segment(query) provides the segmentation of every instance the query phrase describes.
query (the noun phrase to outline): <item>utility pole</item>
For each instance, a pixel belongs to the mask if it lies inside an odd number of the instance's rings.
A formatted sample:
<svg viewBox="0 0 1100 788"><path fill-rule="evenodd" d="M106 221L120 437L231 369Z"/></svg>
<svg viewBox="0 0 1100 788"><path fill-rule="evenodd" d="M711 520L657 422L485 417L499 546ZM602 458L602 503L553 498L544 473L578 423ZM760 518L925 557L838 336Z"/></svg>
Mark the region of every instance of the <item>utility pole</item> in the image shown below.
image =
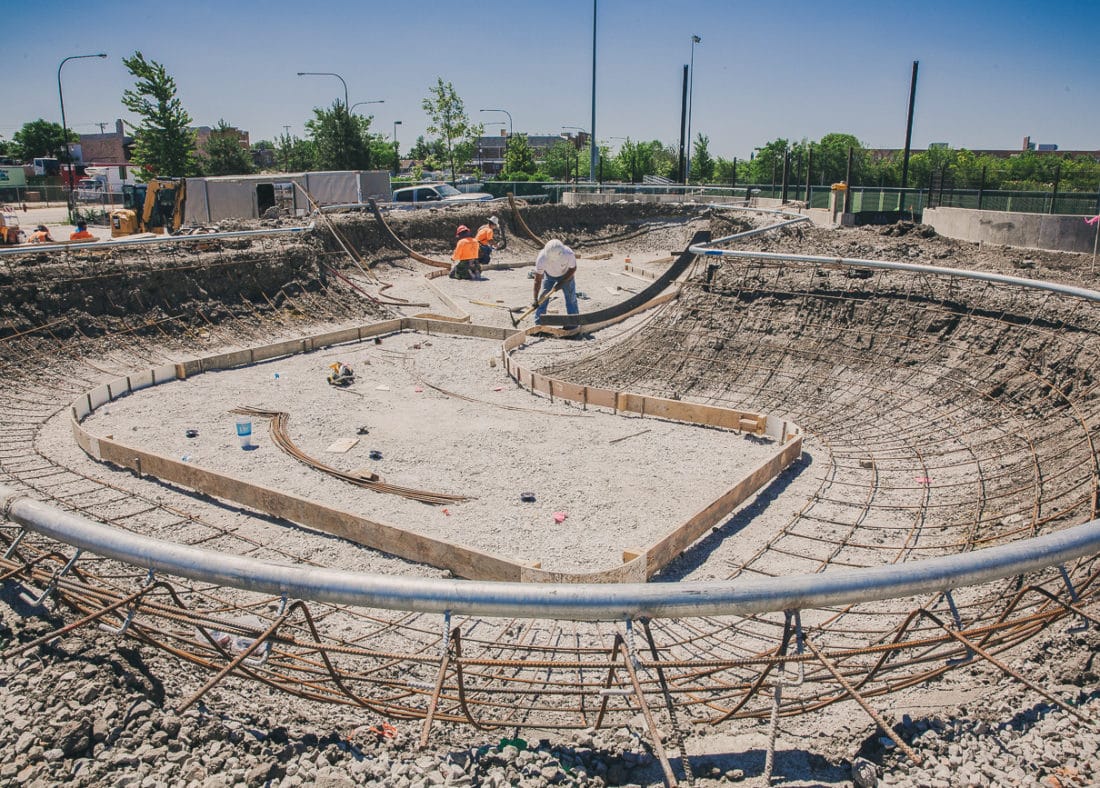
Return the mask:
<svg viewBox="0 0 1100 788"><path fill-rule="evenodd" d="M911 147L911 139L913 122L915 99L915 94L919 61L913 61L912 68L911 82L908 105L907 123L904 152L903 157L903 166L901 184L902 189L907 188L907 184Z"/></svg>
<svg viewBox="0 0 1100 788"><path fill-rule="evenodd" d="M592 111L590 149L590 180L594 180L596 176L597 160L596 119L596 56L597 34L597 20L598 0L593 0L593 42L592 47L593 51L592 68Z"/></svg>
<svg viewBox="0 0 1100 788"><path fill-rule="evenodd" d="M685 143L688 89L689 81L689 67L686 63L683 68L682 106L680 130L680 136L678 172L678 179L686 186L687 180L685 153Z"/></svg>

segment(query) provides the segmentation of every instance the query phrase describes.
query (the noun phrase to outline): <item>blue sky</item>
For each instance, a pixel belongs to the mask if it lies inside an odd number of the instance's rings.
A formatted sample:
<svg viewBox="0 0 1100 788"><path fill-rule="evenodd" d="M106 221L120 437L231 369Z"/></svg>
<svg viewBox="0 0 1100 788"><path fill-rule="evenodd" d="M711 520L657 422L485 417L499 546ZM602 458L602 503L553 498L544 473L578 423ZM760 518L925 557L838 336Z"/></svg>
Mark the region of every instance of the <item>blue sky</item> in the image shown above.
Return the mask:
<svg viewBox="0 0 1100 788"><path fill-rule="evenodd" d="M598 0L596 137L616 148L619 136L678 143L683 65L691 58L691 35L703 38L694 48L692 131L709 135L712 155L747 157L753 147L779 137L815 140L830 132L851 132L869 147L902 147L912 60L920 60L913 145L946 142L954 147L1019 149L1024 136L1065 149L1100 150L1100 1L1004 2L849 0L774 3L709 0ZM591 126L593 0L483 0L391 2L269 2L78 3L45 1L11 3L5 11L6 42L0 53L5 86L0 135L8 140L23 123L40 117L60 123L56 67L68 55L107 51L109 58L68 61L63 71L66 120L76 131L89 134L127 114L120 95L134 83L120 60L137 50L166 66L195 125L215 125L220 118L249 131L253 141L275 138L285 127L300 137L313 109L343 97L343 86L334 77L297 77L297 71L336 72L346 79L351 103L382 99L385 103L357 108L374 116L374 130L390 136L398 119L397 136L404 150L428 125L421 103L438 76L453 84L474 121L508 121L502 113L478 113L484 107L510 111L516 132L559 134L564 126Z"/></svg>

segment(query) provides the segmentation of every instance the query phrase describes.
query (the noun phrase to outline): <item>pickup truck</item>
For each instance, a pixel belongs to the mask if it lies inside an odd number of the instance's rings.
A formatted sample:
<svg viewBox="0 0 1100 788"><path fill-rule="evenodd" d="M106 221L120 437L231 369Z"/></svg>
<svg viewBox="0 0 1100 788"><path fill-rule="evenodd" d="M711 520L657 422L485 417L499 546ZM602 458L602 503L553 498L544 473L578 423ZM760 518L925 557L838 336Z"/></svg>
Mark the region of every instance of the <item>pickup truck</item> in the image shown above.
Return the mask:
<svg viewBox="0 0 1100 788"><path fill-rule="evenodd" d="M491 194L483 192L464 193L446 183L424 183L397 189L392 192L392 202L401 204L442 203L450 204L455 203L485 201L495 199Z"/></svg>

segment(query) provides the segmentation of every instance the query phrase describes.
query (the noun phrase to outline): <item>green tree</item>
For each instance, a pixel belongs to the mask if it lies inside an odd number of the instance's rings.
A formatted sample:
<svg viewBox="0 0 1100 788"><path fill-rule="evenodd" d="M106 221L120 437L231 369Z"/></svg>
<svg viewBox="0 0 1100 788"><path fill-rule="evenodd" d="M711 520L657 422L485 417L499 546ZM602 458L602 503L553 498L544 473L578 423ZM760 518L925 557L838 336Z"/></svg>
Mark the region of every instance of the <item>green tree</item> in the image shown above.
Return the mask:
<svg viewBox="0 0 1100 788"><path fill-rule="evenodd" d="M429 118L428 133L437 136L442 143L443 162L449 166L452 179L456 178L458 171L472 160L478 138L483 134L483 126L479 124L472 124L466 114L464 104L450 82L445 83L437 76L437 84L429 88L429 96L422 101L422 107Z"/></svg>
<svg viewBox="0 0 1100 788"><path fill-rule="evenodd" d="M399 163L397 144L382 134L369 134L369 145L371 156L371 161L375 169L387 169L394 173L398 171Z"/></svg>
<svg viewBox="0 0 1100 788"><path fill-rule="evenodd" d="M142 119L135 129L135 141L130 162L138 166L141 177L148 178L157 176L178 177L198 174L198 168L195 156L195 133L189 128L191 118L176 95L176 85L174 79L168 75L163 65L147 59L138 51L129 58L124 58L123 63L137 81L133 89L124 91L122 104Z"/></svg>
<svg viewBox="0 0 1100 788"><path fill-rule="evenodd" d="M638 144L627 137L620 147L618 152L615 157L617 170L622 174L622 180L636 183L640 177L638 169Z"/></svg>
<svg viewBox="0 0 1100 788"><path fill-rule="evenodd" d="M415 143L408 151L409 158L423 161L433 156L441 158L443 154L443 148L441 140L435 140L427 141L423 135L419 135Z"/></svg>
<svg viewBox="0 0 1100 788"><path fill-rule="evenodd" d="M538 164L535 158L534 153L529 144L526 134L511 136L508 140L505 153L503 169L501 175L502 179L512 179L516 174L534 175L538 169Z"/></svg>
<svg viewBox="0 0 1100 788"><path fill-rule="evenodd" d="M791 145L788 139L778 138L756 149L756 154L750 165L750 179L753 183L764 184L779 183L781 179L784 155Z"/></svg>
<svg viewBox="0 0 1100 788"><path fill-rule="evenodd" d="M250 152L241 146L239 131L221 118L205 144L206 159L203 166L204 174L215 176L245 174L252 173L254 169Z"/></svg>
<svg viewBox="0 0 1100 788"><path fill-rule="evenodd" d="M10 155L24 162L30 162L37 157L54 157L64 162L69 161L65 137L61 125L41 119L23 124L22 128L13 134ZM75 142L79 140L78 134L68 130L68 142Z"/></svg>
<svg viewBox="0 0 1100 788"><path fill-rule="evenodd" d="M562 180L571 180L579 167L579 152L574 144L562 138L548 149L540 163L539 171L553 179Z"/></svg>
<svg viewBox="0 0 1100 788"><path fill-rule="evenodd" d="M310 140L305 140L286 133L276 139L276 163L285 172L308 172L316 169L316 145Z"/></svg>
<svg viewBox="0 0 1100 788"><path fill-rule="evenodd" d="M734 179L734 169L735 160L727 159L720 157L716 157L714 169L714 181L719 184L726 185L730 184ZM743 164L740 160L736 162L738 170L736 181L739 185L743 183L740 173L743 169Z"/></svg>
<svg viewBox="0 0 1100 788"><path fill-rule="evenodd" d="M845 180L847 169L848 152L851 147L853 154L853 170L858 171L866 162L868 154L861 142L853 135L841 133L831 133L823 136L813 147L813 162L815 174L814 182L825 184L838 183Z"/></svg>
<svg viewBox="0 0 1100 788"><path fill-rule="evenodd" d="M715 167L715 162L709 151L709 137L699 133L693 146L690 167L690 176L698 182L705 183L713 179Z"/></svg>
<svg viewBox="0 0 1100 788"><path fill-rule="evenodd" d="M316 164L320 169L353 170L371 169L373 165L371 156L370 135L369 129L373 116L349 115L343 103L338 98L329 110L318 108L314 110L315 117L304 124L316 148Z"/></svg>

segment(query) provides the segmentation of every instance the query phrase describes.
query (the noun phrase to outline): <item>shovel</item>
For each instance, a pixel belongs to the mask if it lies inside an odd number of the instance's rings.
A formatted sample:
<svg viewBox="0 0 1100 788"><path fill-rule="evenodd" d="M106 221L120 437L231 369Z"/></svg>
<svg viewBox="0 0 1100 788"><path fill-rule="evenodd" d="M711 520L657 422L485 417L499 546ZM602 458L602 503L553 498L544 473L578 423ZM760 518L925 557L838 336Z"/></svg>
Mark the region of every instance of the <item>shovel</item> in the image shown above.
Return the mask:
<svg viewBox="0 0 1100 788"><path fill-rule="evenodd" d="M518 327L519 323L536 311L538 307L560 289L560 285L556 285L545 293L534 305L530 307L517 318L513 318L510 312L509 314L513 327Z"/></svg>

